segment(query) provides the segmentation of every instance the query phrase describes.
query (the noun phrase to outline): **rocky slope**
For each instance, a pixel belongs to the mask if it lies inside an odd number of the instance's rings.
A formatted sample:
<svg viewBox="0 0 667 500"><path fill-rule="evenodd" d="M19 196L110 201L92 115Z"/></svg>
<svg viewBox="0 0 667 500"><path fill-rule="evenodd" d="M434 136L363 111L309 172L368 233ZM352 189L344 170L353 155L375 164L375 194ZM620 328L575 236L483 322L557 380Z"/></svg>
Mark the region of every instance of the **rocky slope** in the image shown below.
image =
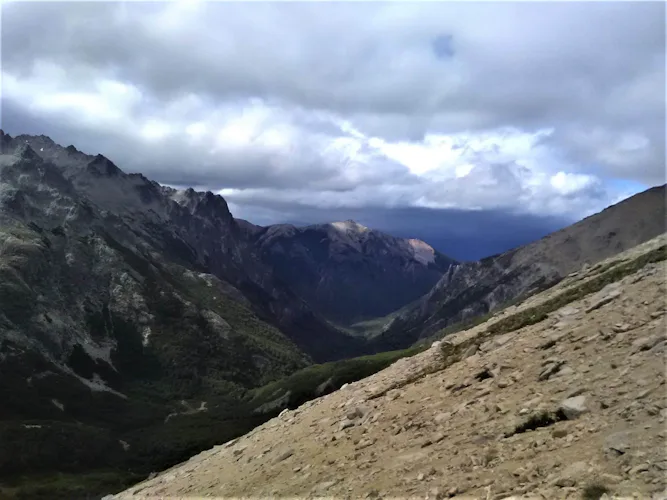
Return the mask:
<svg viewBox="0 0 667 500"><path fill-rule="evenodd" d="M642 243L664 232L666 226L665 185L636 195L566 228L530 244L475 262L465 263L454 267L422 298L402 310L385 326L382 334L375 339L376 350L382 350L402 348L434 334L450 325L494 310L520 297L552 285L585 264L592 264Z"/></svg>
<svg viewBox="0 0 667 500"><path fill-rule="evenodd" d="M346 325L388 314L415 300L430 290L455 263L421 240L396 238L363 226L353 221L344 221L298 228L291 225L255 226L246 222L242 225L260 250L263 259L285 283L289 285L299 296L304 297L315 310L334 322Z"/></svg>
<svg viewBox="0 0 667 500"><path fill-rule="evenodd" d="M667 236L662 236L617 257L571 275L552 288L497 314L486 323L456 334L413 357L400 360L383 371L276 417L239 439L215 447L120 494L113 498L290 497L377 498L383 497L484 499L665 498L665 419L667 415L664 362L666 344L665 265Z"/></svg>

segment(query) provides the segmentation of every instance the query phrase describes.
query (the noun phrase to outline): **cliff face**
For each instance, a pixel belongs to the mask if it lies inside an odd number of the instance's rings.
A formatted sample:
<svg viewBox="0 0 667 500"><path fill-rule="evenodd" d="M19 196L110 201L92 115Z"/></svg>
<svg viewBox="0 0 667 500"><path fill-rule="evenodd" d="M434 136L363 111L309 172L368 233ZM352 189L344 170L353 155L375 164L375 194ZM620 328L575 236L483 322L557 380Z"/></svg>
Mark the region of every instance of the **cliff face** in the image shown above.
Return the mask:
<svg viewBox="0 0 667 500"><path fill-rule="evenodd" d="M451 268L428 293L402 311L386 326L382 335L375 339L378 350L404 347L431 335L454 323L486 313L525 295L552 285L587 263L592 264L651 239L665 231L665 185L649 189L568 227L530 244L476 262L466 263Z"/></svg>

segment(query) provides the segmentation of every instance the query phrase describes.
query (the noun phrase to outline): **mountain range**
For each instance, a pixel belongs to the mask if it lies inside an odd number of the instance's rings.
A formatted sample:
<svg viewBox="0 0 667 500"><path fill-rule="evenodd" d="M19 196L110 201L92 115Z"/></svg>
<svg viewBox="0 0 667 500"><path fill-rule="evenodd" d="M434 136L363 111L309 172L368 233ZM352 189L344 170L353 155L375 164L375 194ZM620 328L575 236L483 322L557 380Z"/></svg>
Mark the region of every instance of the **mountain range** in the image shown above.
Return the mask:
<svg viewBox="0 0 667 500"><path fill-rule="evenodd" d="M72 491L109 491L152 470L167 467L208 446L242 434L288 406L336 389L342 383L368 374L406 353L387 354L383 351L407 348L553 284L579 269L665 232L665 185L647 191L532 244L475 262L462 263L441 254L421 240L396 238L349 221L303 227L284 225L261 227L233 217L222 196L190 189L178 190L122 170L106 157L85 154L73 146L62 147L45 136L10 136L0 131L0 398L0 481L33 474L68 473L76 475L75 486L63 497L74 498ZM110 482L86 486L81 472L112 471Z"/></svg>

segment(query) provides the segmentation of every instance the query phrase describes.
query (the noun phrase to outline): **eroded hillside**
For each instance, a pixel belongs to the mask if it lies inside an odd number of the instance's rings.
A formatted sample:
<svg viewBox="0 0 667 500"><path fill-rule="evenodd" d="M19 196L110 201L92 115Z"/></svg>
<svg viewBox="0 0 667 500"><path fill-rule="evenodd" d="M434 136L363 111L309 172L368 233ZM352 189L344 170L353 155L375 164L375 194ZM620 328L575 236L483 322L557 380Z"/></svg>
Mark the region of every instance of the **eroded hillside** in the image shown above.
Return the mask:
<svg viewBox="0 0 667 500"><path fill-rule="evenodd" d="M532 243L477 261L457 266L443 276L428 293L396 314L386 325L381 335L374 339L378 350L399 349L425 338L446 327L494 311L520 298L549 287L586 264L591 265L657 237L665 231L665 185L654 187L607 208L600 212Z"/></svg>
<svg viewBox="0 0 667 500"><path fill-rule="evenodd" d="M598 498L604 494L640 498L664 498L666 465L664 420L667 416L664 355L667 342L665 323L665 250L666 235L570 276L554 287L500 313L481 325L448 337L421 354L398 361L385 370L274 418L241 438L213 448L118 495L117 499L139 498L246 497L250 496L369 498L385 497L502 499L509 498Z"/></svg>

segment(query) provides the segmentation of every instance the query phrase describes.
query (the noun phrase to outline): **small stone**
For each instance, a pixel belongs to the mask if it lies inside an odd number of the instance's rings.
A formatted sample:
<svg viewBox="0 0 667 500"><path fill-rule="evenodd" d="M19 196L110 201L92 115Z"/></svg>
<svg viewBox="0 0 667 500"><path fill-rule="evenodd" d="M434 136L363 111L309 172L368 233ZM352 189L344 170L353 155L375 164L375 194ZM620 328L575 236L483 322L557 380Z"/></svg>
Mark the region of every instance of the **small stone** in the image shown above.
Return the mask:
<svg viewBox="0 0 667 500"><path fill-rule="evenodd" d="M566 399L560 404L559 408L564 414L568 420L572 420L577 418L588 411L585 404L586 402L586 396L581 395Z"/></svg>
<svg viewBox="0 0 667 500"><path fill-rule="evenodd" d="M346 416L348 420L352 420L363 417L368 413L368 409L364 407L358 406L350 410L346 413Z"/></svg>
<svg viewBox="0 0 667 500"><path fill-rule="evenodd" d="M556 361L550 362L545 366L540 374L539 373L538 380L543 381L550 379L549 378L557 373L565 362L560 360Z"/></svg>
<svg viewBox="0 0 667 500"><path fill-rule="evenodd" d="M582 387L580 387L571 391L567 394L566 398L572 398L579 395L584 393L585 391L586 393L586 389Z"/></svg>
<svg viewBox="0 0 667 500"><path fill-rule="evenodd" d="M288 449L282 453L276 458L275 463L278 463L283 461L292 456L294 453L292 449Z"/></svg>
<svg viewBox="0 0 667 500"><path fill-rule="evenodd" d="M236 457L239 456L245 451L246 447L244 446L243 446L233 450L232 454Z"/></svg>
<svg viewBox="0 0 667 500"><path fill-rule="evenodd" d="M605 440L603 445L603 449L605 452L609 451L614 453L618 455L622 455L628 452L631 447L630 443L631 441L631 431L621 431L612 434L608 436Z"/></svg>
<svg viewBox="0 0 667 500"><path fill-rule="evenodd" d="M636 466L631 469L630 468L629 474L632 475L636 475L642 472L645 472L649 470L649 465L645 463Z"/></svg>
<svg viewBox="0 0 667 500"><path fill-rule="evenodd" d="M646 389L637 394L636 399L643 399L647 396L652 393L654 389L652 388L648 388L650 389Z"/></svg>
<svg viewBox="0 0 667 500"><path fill-rule="evenodd" d="M652 336L639 338L632 343L632 352L635 353L649 350L664 340L664 334L658 334Z"/></svg>
<svg viewBox="0 0 667 500"><path fill-rule="evenodd" d="M558 439L567 436L567 430L563 429L554 429L552 432L552 437Z"/></svg>
<svg viewBox="0 0 667 500"><path fill-rule="evenodd" d="M434 422L437 424L441 424L448 421L451 417L451 413L447 412L443 413L441 413L437 414L434 418Z"/></svg>
<svg viewBox="0 0 667 500"><path fill-rule="evenodd" d="M400 398L402 396L402 392L398 390L392 390L387 393L386 397L389 401L393 401Z"/></svg>
<svg viewBox="0 0 667 500"><path fill-rule="evenodd" d="M355 422L351 420L348 419L342 420L339 425L339 430L341 431L354 426L355 424Z"/></svg>
<svg viewBox="0 0 667 500"><path fill-rule="evenodd" d="M601 475L601 479L606 483L611 484L618 484L622 482L623 481L623 477L616 475L608 473L604 473Z"/></svg>
<svg viewBox="0 0 667 500"><path fill-rule="evenodd" d="M454 486L449 489L447 493L449 497L453 497L458 494L459 489L457 488L459 487Z"/></svg>
<svg viewBox="0 0 667 500"><path fill-rule="evenodd" d="M326 482L320 483L313 488L312 491L314 493L319 493L324 492L339 482L336 480L332 480Z"/></svg>
<svg viewBox="0 0 667 500"><path fill-rule="evenodd" d="M374 444L374 439L363 439L358 443L357 448L358 449L363 449L368 447Z"/></svg>
<svg viewBox="0 0 667 500"><path fill-rule="evenodd" d="M614 283L609 285L602 290L594 297L593 302L584 310L587 314L611 302L615 299L621 295L621 291L616 288L620 285L618 283ZM611 287L611 290L606 290Z"/></svg>
<svg viewBox="0 0 667 500"><path fill-rule="evenodd" d="M471 344L470 346L466 348L462 354L462 359L465 359L470 357L477 353L477 352L479 348L477 344Z"/></svg>
<svg viewBox="0 0 667 500"><path fill-rule="evenodd" d="M623 333L628 331L632 327L627 323L618 323L611 329L616 333Z"/></svg>
<svg viewBox="0 0 667 500"><path fill-rule="evenodd" d="M516 477L518 477L524 475L526 471L522 468L520 467L512 472L512 474Z"/></svg>
<svg viewBox="0 0 667 500"><path fill-rule="evenodd" d="M433 500L442 500L445 496L444 492L439 488L435 487L436 488L432 488L429 492L429 498Z"/></svg>
<svg viewBox="0 0 667 500"><path fill-rule="evenodd" d="M419 481L423 481L425 478L425 474L423 473L419 473L417 477L418 482Z"/></svg>
<svg viewBox="0 0 667 500"><path fill-rule="evenodd" d="M568 466L559 476L554 483L556 486L565 487L571 487L576 485L580 481L586 477L588 472L588 467L585 462L579 461L580 462L575 462Z"/></svg>
<svg viewBox="0 0 667 500"><path fill-rule="evenodd" d="M564 377L569 376L574 374L575 372L571 367L567 366L562 366L559 370L556 375L559 377Z"/></svg>

